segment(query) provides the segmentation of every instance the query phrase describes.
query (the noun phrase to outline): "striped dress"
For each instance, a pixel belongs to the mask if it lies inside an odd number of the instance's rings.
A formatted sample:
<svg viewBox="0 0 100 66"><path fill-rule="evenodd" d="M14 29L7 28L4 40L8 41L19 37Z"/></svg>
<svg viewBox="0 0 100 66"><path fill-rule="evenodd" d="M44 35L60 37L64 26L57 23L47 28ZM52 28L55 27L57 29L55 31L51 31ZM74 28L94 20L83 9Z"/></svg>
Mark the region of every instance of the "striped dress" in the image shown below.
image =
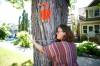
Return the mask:
<svg viewBox="0 0 100 66"><path fill-rule="evenodd" d="M52 61L52 66L78 66L77 61L77 57L75 44L73 43L71 43L63 41L64 42L55 42L50 45L49 45L45 47L44 48L45 53L48 58Z"/></svg>

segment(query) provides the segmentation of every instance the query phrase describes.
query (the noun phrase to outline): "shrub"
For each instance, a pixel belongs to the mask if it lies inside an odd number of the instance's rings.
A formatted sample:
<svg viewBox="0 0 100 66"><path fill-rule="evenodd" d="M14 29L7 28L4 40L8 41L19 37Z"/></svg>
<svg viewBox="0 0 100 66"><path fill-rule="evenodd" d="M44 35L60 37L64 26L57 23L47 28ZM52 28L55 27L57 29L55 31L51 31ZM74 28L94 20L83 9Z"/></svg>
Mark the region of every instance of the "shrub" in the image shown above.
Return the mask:
<svg viewBox="0 0 100 66"><path fill-rule="evenodd" d="M14 45L18 45L20 41L20 39L14 39L14 42L13 40Z"/></svg>
<svg viewBox="0 0 100 66"><path fill-rule="evenodd" d="M96 56L100 57L100 50L99 48L96 52Z"/></svg>
<svg viewBox="0 0 100 66"><path fill-rule="evenodd" d="M5 31L1 28L0 29L0 40L6 39L5 38L7 35Z"/></svg>
<svg viewBox="0 0 100 66"><path fill-rule="evenodd" d="M7 26L4 22L4 24L0 25L0 40L4 40L10 33L8 30L8 24Z"/></svg>
<svg viewBox="0 0 100 66"><path fill-rule="evenodd" d="M96 37L97 44L99 44L100 46L100 34L96 34L95 39Z"/></svg>
<svg viewBox="0 0 100 66"><path fill-rule="evenodd" d="M82 41L84 42L80 43L78 47L77 46L78 55L81 55L85 53L88 54L92 55L96 55L96 51L98 55L97 48L96 46L98 45L93 42L87 41Z"/></svg>
<svg viewBox="0 0 100 66"><path fill-rule="evenodd" d="M14 40L14 44L17 45L17 44L21 46L22 47L30 47L31 43L30 39L30 35L27 33L29 32L23 31L22 31L17 34L17 38L18 39Z"/></svg>

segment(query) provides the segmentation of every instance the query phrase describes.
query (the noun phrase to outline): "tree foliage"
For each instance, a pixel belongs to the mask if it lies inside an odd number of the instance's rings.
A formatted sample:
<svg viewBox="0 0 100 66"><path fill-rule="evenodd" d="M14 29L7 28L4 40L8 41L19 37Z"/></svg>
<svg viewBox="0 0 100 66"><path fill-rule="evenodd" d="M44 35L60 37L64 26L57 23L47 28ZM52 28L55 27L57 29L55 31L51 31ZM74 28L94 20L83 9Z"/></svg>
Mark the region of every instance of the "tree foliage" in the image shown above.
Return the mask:
<svg viewBox="0 0 100 66"><path fill-rule="evenodd" d="M29 26L28 13L27 14L25 10L23 10L22 16L19 17L19 22L18 29L19 33L21 31L28 31Z"/></svg>
<svg viewBox="0 0 100 66"><path fill-rule="evenodd" d="M27 1L31 1L29 0L6 0L14 5L12 6L18 9L20 9L24 8L25 2Z"/></svg>
<svg viewBox="0 0 100 66"><path fill-rule="evenodd" d="M3 23L0 27L0 40L4 40L10 33L9 30L9 26L7 24Z"/></svg>

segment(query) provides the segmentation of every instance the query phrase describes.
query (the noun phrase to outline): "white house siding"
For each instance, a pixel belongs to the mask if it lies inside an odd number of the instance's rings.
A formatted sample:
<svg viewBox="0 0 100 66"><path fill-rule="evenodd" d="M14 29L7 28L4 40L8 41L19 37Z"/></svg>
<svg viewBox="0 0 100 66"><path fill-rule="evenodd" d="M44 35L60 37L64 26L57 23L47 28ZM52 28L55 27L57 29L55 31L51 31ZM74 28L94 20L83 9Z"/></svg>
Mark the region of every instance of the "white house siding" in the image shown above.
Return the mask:
<svg viewBox="0 0 100 66"><path fill-rule="evenodd" d="M100 21L81 21L80 24L80 35L83 35L84 34L89 36L91 33L93 37L94 36L97 34L100 34ZM95 33L95 27L93 26L98 25L99 25L99 33ZM83 30L83 26L87 26L87 33L84 33ZM91 32L89 32L89 26L92 26L93 27L93 31ZM94 32L94 33L93 34L93 32Z"/></svg>

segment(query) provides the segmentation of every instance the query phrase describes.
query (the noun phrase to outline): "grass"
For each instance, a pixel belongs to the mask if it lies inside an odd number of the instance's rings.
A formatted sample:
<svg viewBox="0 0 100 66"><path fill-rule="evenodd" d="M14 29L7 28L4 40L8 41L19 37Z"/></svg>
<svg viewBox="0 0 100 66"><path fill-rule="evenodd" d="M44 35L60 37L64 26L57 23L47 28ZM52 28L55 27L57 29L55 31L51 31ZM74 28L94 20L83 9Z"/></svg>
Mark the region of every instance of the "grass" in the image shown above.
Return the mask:
<svg viewBox="0 0 100 66"><path fill-rule="evenodd" d="M16 63L19 64L17 66L23 66L21 64L29 60L32 61L32 57L25 57L25 55L19 53L8 49L6 48L0 48L0 66L12 66L16 66ZM30 65L24 65L27 66L32 66ZM15 65L14 64L15 62ZM12 64L13 64L14 65L12 65Z"/></svg>

